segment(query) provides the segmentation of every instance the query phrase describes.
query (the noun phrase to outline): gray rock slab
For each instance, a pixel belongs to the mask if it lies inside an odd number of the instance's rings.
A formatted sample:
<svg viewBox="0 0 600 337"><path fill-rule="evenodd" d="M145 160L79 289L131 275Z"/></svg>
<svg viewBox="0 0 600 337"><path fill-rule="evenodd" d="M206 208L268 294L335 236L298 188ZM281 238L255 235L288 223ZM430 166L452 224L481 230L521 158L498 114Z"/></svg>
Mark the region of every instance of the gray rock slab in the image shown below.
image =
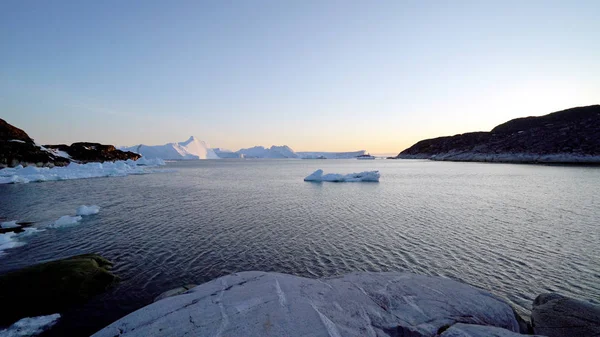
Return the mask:
<svg viewBox="0 0 600 337"><path fill-rule="evenodd" d="M277 273L255 272L243 272L222 277L196 287L184 294L163 299L128 315L96 333L94 337L135 336L353 336L432 336L457 323L493 326L517 333L519 326L512 308L505 302L485 291L445 278L424 276L406 273L354 273L334 278L312 279Z"/></svg>
<svg viewBox="0 0 600 337"><path fill-rule="evenodd" d="M540 294L534 301L531 318L533 328L535 333L545 335L549 337L560 337L575 336L579 337L600 336L600 305L580 300L570 298L554 293Z"/></svg>

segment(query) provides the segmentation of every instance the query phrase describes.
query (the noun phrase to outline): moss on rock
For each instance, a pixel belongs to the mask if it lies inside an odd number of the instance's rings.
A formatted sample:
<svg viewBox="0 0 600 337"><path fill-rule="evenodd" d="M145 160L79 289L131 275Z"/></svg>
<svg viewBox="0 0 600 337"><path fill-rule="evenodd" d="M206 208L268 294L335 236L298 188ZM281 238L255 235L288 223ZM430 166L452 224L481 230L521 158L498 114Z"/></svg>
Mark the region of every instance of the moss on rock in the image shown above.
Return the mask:
<svg viewBox="0 0 600 337"><path fill-rule="evenodd" d="M40 264L0 275L0 302L7 311L0 317L0 325L7 325L23 317L30 317L58 313L76 304L82 304L92 297L103 292L118 281L118 277L110 272L111 262L96 254L86 254Z"/></svg>

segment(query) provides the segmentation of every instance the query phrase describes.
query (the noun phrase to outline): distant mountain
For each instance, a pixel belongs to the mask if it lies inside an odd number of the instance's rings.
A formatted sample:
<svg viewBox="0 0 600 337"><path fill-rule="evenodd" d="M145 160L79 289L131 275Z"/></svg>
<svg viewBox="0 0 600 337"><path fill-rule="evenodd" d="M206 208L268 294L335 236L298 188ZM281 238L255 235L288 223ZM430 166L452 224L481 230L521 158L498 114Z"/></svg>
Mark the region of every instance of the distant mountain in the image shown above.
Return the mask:
<svg viewBox="0 0 600 337"><path fill-rule="evenodd" d="M166 160L174 160L205 159L218 159L220 158L210 146L203 141L198 140L193 135L189 139L183 142L175 143L170 143L163 145L155 145L151 146L142 144L134 146L121 148L123 150L138 153L147 158L160 158Z"/></svg>
<svg viewBox="0 0 600 337"><path fill-rule="evenodd" d="M533 163L593 163L600 164L600 104L563 110L539 117L517 118L497 126L489 132L475 132L424 140L401 152L396 158L405 159L426 159L451 161L510 162Z"/></svg>

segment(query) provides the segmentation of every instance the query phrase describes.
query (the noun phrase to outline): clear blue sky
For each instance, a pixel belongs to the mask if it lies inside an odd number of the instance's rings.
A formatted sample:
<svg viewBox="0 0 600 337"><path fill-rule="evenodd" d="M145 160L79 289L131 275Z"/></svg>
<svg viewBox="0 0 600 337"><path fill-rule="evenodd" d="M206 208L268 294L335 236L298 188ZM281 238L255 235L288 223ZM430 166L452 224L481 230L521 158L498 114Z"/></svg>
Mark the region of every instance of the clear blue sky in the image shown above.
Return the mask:
<svg viewBox="0 0 600 337"><path fill-rule="evenodd" d="M40 143L70 143L76 141L95 141L120 145L155 144L186 140L192 134L214 146L236 149L256 145L286 144L297 150L346 150L365 149L375 153L395 153L423 138L487 129L514 117L543 114L570 107L600 103L600 1L299 1L79 1L4 0L0 4L0 117L24 129Z"/></svg>

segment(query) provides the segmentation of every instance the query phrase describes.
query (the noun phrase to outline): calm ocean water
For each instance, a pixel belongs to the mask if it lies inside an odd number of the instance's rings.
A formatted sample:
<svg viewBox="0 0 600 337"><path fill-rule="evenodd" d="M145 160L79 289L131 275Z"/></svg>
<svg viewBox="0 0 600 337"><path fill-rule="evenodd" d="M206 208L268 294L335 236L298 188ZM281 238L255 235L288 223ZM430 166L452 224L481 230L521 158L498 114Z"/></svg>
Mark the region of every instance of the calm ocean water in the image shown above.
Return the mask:
<svg viewBox="0 0 600 337"><path fill-rule="evenodd" d="M115 262L114 272L123 279L118 286L81 307L64 314L61 323L47 335L88 335L130 312L152 302L161 292L189 283L199 284L229 273L248 270L276 271L310 277L332 276L353 271L403 271L449 277L483 288L506 299L524 315L528 314L532 301L538 293L553 291L580 298L600 300L600 168L577 167L436 162L405 160L209 160L169 163L175 172L135 176L12 185L0 185L0 218L35 221L41 226L68 214L73 215L78 205L100 205L100 214L85 219L76 227L49 230L30 236L25 246L9 250L0 259L0 273L37 263L84 253L97 252ZM377 169L382 175L380 183L306 183L303 178L318 168L334 173L347 173Z"/></svg>

